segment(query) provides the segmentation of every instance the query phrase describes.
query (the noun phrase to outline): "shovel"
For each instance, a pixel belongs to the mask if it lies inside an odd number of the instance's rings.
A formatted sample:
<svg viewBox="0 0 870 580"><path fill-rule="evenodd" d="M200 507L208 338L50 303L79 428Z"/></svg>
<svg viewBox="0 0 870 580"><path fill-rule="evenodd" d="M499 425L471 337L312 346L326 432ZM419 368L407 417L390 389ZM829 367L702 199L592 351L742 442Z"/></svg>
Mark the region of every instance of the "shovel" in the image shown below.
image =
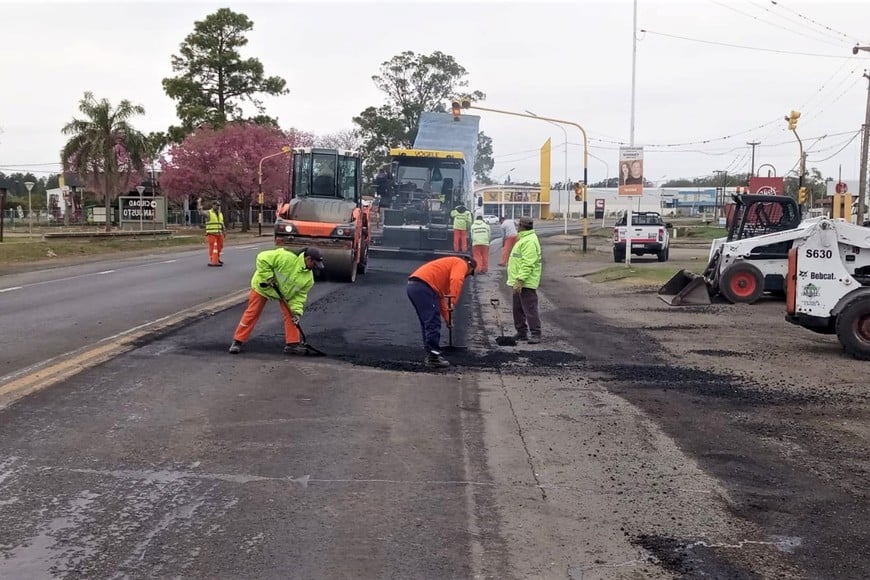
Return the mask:
<svg viewBox="0 0 870 580"><path fill-rule="evenodd" d="M298 323L294 323L300 334L300 344L306 351L309 356L328 356L324 352L307 343L307 340L304 332L302 328ZM277 284L278 283L272 284L272 286L278 295L280 300L286 304L286 301Z"/></svg>
<svg viewBox="0 0 870 580"><path fill-rule="evenodd" d="M499 310L500 300L494 297L490 302L495 311L497 322L500 329L501 335L495 339L496 344L500 346L517 346L517 340L513 337L505 336L504 332L504 328L501 322Z"/></svg>
<svg viewBox="0 0 870 580"><path fill-rule="evenodd" d="M448 346L443 349L448 352L463 352L468 350L468 346L457 346L453 344L453 304L452 302L453 296L448 295L446 296L448 303Z"/></svg>

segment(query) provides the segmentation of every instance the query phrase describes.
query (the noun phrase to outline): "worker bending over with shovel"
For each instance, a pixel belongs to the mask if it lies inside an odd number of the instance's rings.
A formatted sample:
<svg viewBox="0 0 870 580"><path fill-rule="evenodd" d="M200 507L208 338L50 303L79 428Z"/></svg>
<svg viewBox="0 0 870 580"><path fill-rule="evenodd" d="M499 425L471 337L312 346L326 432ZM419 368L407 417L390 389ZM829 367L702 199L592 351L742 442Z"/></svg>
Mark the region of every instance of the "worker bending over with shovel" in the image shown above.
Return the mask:
<svg viewBox="0 0 870 580"><path fill-rule="evenodd" d="M236 330L229 352L233 354L240 353L243 345L249 338L268 300L278 300L284 317L285 339L284 354L305 355L308 351L301 343L301 336L298 326L310 289L314 286L313 270L324 268L322 252L317 247L310 247L297 254L285 248L278 248L261 252L257 255L254 275L252 276L248 305Z"/></svg>
<svg viewBox="0 0 870 580"><path fill-rule="evenodd" d="M407 294L415 309L421 325L424 345L427 353L425 364L430 367L443 368L450 366L448 361L441 356L440 337L442 318L452 327L452 312L459 300L466 277L475 273L476 263L473 258L451 256L433 260L421 266L410 275L407 287ZM448 307L448 296L451 302Z"/></svg>

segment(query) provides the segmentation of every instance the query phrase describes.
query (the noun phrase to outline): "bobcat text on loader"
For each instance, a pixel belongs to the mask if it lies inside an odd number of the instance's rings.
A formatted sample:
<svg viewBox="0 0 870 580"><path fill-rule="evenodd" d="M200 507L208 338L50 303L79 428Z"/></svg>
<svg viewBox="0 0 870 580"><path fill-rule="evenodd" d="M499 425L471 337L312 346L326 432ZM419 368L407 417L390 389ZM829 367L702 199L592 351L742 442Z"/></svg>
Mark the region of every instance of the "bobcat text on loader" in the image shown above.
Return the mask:
<svg viewBox="0 0 870 580"><path fill-rule="evenodd" d="M720 294L732 303L754 303L766 292L784 294L788 252L794 240L801 236L805 230L821 218L802 221L800 207L794 199L786 196L741 194L733 196L734 203L727 206L730 211L728 235L713 241L705 270L700 276L682 269L658 291L659 297L671 306L711 305L711 297Z"/></svg>
<svg viewBox="0 0 870 580"><path fill-rule="evenodd" d="M366 273L371 236L369 218L370 207L362 202L362 166L360 154L352 151L314 148L297 148L293 150L291 168L291 201L280 206L275 225L275 244L297 251L310 246L316 246L323 252L325 268L318 274L331 279L354 282L357 275Z"/></svg>
<svg viewBox="0 0 870 580"><path fill-rule="evenodd" d="M451 211L461 205L465 205L468 192L464 191L467 170L463 153L458 151L393 148L390 152L391 163L389 176L378 184L378 198L372 212L372 239L373 251L397 254L453 254L453 233Z"/></svg>
<svg viewBox="0 0 870 580"><path fill-rule="evenodd" d="M822 219L801 233L789 253L787 280L787 320L821 334L836 334L845 351L857 359L870 360L870 229L840 220Z"/></svg>

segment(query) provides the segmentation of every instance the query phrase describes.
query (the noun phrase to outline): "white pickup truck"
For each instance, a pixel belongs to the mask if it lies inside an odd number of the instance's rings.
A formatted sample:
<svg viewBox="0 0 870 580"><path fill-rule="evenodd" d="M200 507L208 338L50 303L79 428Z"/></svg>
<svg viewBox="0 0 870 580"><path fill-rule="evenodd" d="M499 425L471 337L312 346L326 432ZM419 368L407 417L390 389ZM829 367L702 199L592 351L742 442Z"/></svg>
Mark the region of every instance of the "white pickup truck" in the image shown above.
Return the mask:
<svg viewBox="0 0 870 580"><path fill-rule="evenodd" d="M660 262L667 262L669 255L669 235L668 230L672 225L664 222L660 214L655 212L632 212L631 235L631 253L640 256L647 254L655 254ZM613 256L616 263L624 262L625 258L627 233L626 217L624 213L617 222L613 229Z"/></svg>

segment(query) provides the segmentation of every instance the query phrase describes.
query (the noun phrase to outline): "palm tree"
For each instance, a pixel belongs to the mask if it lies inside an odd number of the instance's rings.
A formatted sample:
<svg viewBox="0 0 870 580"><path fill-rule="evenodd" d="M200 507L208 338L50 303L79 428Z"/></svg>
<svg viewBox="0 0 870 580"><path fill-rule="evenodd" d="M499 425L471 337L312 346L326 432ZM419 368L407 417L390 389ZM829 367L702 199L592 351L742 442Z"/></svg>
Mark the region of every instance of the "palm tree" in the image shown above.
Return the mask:
<svg viewBox="0 0 870 580"><path fill-rule="evenodd" d="M133 174L143 171L143 159L147 150L145 137L130 125L129 120L136 115L145 114L144 108L125 99L114 109L107 99L97 101L92 92L85 92L79 104L79 111L86 117L82 119L75 118L62 129L63 134L72 136L61 151L62 164L65 170L73 171L96 190L104 195L106 207L106 232L111 230L111 202L120 191L128 191Z"/></svg>

